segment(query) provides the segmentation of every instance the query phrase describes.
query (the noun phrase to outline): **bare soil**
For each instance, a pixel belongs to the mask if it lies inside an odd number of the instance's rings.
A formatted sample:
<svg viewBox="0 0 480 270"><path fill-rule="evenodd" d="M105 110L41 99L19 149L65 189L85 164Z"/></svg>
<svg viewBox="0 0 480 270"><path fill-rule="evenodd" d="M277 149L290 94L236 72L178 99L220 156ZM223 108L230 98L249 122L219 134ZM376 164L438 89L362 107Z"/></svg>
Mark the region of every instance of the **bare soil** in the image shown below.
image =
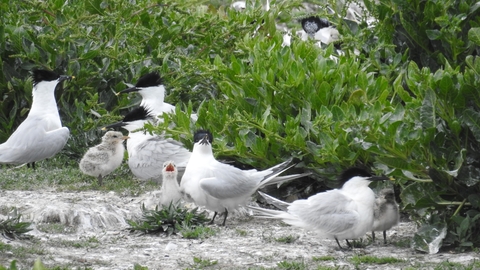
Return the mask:
<svg viewBox="0 0 480 270"><path fill-rule="evenodd" d="M446 261L468 265L480 256L474 252L457 254L451 253L442 253L431 255L417 252L408 247L415 230L413 222L401 222L398 226L387 232L388 243L384 246L381 233L377 233L378 239L372 244L369 235L362 241L369 244L364 247L341 251L333 240L319 239L314 233L286 225L279 221L265 220L252 217L247 210L230 216L225 227L214 225L215 235L205 239L185 239L180 235L141 235L129 232L126 220L138 217L141 212L140 207L143 202L148 207L153 207L158 198L155 192L147 193L139 197L121 196L113 192L88 191L83 192L31 191L0 191L0 220L5 218L5 210L14 206L23 214L24 220L33 222L32 239L14 240L0 237L1 243L11 245L13 250L0 251L0 265L8 266L15 258L22 269L31 269L34 261L39 257L46 267L60 266L72 269L134 269L134 263L151 269L197 269L205 267L211 269L282 269L282 262L296 263L305 267L301 269L316 269L320 266L330 266L334 269L403 269L407 267L427 269L432 269L439 263ZM371 264L355 263L352 258L363 255L399 258L404 262L385 264ZM280 242L281 237L295 239L292 243Z"/></svg>

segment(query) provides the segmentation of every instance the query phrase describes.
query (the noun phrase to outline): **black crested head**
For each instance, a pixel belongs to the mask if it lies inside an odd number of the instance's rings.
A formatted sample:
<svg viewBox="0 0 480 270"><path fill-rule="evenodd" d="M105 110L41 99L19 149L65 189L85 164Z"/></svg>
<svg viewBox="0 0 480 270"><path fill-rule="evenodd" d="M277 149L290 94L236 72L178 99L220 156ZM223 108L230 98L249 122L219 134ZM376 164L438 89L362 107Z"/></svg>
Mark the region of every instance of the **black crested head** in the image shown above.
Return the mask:
<svg viewBox="0 0 480 270"><path fill-rule="evenodd" d="M54 81L58 79L59 79L60 76L54 72L52 71L46 70L42 70L36 69L32 71L33 75L33 84L35 85L43 81Z"/></svg>
<svg viewBox="0 0 480 270"><path fill-rule="evenodd" d="M203 144L202 141L206 136L208 141L211 145L213 141L213 136L211 132L207 130L197 130L194 134L194 143L201 142L201 144Z"/></svg>
<svg viewBox="0 0 480 270"><path fill-rule="evenodd" d="M353 168L349 168L343 171L338 178L338 180L342 185L346 182L352 178L356 176L365 177L370 177L373 175L372 174L363 169L356 167L351 167Z"/></svg>
<svg viewBox="0 0 480 270"><path fill-rule="evenodd" d="M145 87L158 86L162 84L164 82L163 81L158 72L152 72L142 76L137 82L135 86L138 87L144 88Z"/></svg>
<svg viewBox="0 0 480 270"><path fill-rule="evenodd" d="M305 18L301 19L301 21L302 27L305 32L310 35L313 35L321 29L327 27L331 26L331 24L328 20L323 18L319 18L318 16L312 16Z"/></svg>
<svg viewBox="0 0 480 270"><path fill-rule="evenodd" d="M124 116L123 122L132 122L138 120L145 120L149 118L153 118L153 116L151 114L151 110L148 109L143 106L139 106Z"/></svg>

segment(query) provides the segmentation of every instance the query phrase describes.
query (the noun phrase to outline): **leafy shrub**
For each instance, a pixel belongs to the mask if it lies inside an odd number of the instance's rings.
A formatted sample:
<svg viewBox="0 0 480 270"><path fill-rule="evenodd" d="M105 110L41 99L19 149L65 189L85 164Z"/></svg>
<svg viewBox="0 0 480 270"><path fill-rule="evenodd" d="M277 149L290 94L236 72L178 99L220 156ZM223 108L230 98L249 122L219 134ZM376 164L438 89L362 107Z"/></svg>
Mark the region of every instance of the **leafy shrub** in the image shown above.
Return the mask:
<svg viewBox="0 0 480 270"><path fill-rule="evenodd" d="M158 208L158 206L153 210L146 209L144 205L142 205L142 217L136 221L132 220L128 220L127 222L130 226L130 231L139 231L145 233L165 233L169 235L175 233L183 228L195 228L209 221L208 216L206 212L198 212L198 208L190 209L183 208L182 206L171 203L168 207Z"/></svg>
<svg viewBox="0 0 480 270"><path fill-rule="evenodd" d="M0 219L0 234L8 238L13 239L17 239L25 237L27 232L33 230L29 228L31 224L30 222L24 222L20 221L22 216L18 212L16 208L9 213L8 217L4 220Z"/></svg>

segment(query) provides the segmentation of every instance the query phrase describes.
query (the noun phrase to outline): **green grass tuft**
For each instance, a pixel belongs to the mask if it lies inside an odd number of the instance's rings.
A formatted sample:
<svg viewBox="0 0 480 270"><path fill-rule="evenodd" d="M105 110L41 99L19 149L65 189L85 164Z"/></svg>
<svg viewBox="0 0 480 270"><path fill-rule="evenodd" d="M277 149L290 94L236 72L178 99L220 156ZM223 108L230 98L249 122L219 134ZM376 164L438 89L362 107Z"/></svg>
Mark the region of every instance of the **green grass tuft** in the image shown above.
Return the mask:
<svg viewBox="0 0 480 270"><path fill-rule="evenodd" d="M392 264L405 262L405 260L396 258L394 257L379 257L366 255L364 256L360 256L356 255L351 258L352 263L355 264L359 264L363 263L368 264Z"/></svg>

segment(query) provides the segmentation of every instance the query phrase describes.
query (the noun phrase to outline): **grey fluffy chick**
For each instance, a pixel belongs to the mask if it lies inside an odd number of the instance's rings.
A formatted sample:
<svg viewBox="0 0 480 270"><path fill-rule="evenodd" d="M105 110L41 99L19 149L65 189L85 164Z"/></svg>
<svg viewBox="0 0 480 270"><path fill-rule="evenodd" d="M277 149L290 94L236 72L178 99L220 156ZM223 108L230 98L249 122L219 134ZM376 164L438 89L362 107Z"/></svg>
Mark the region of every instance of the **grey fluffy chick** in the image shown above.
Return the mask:
<svg viewBox="0 0 480 270"><path fill-rule="evenodd" d="M173 161L166 161L163 165L162 176L163 174L163 181L161 189L161 193L160 204L161 206L168 207L172 203L178 203L183 197L177 180L178 172L176 165Z"/></svg>
<svg viewBox="0 0 480 270"><path fill-rule="evenodd" d="M120 132L114 131L109 131L102 137L102 141L100 144L89 149L80 161L80 170L84 173L91 176L97 177L99 185L103 185L103 177L107 175L120 166L123 160L125 149L122 142L129 138Z"/></svg>
<svg viewBox="0 0 480 270"><path fill-rule="evenodd" d="M386 231L390 229L399 223L399 207L395 199L395 195L393 189L382 189L379 193L375 201L374 212L374 222L372 230L372 238L375 242L375 231L383 231L384 244L386 244Z"/></svg>

